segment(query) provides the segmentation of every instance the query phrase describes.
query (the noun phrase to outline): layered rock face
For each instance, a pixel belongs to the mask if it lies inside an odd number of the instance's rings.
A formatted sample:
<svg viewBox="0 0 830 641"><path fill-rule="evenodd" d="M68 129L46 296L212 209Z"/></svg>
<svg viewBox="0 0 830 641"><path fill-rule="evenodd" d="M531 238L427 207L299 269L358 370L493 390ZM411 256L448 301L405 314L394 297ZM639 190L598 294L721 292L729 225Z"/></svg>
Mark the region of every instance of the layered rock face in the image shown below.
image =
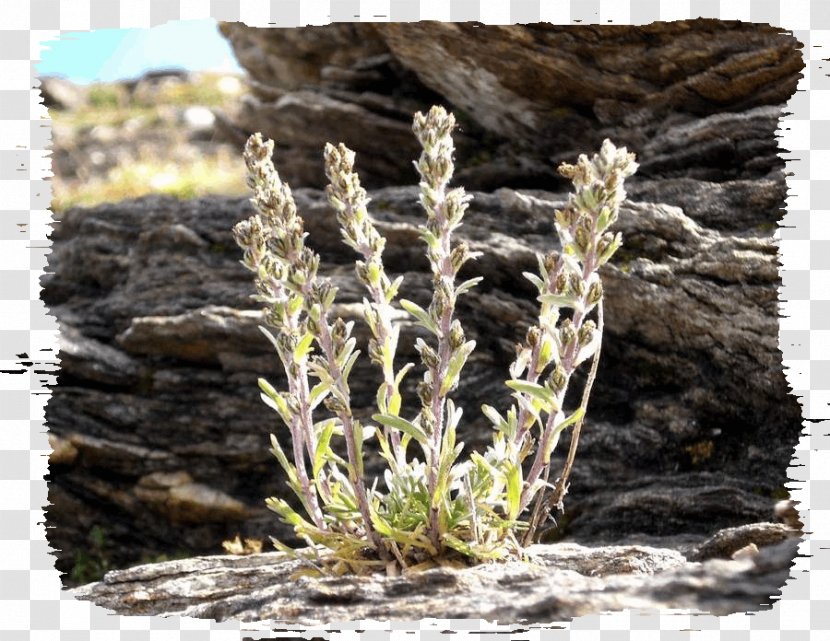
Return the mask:
<svg viewBox="0 0 830 641"><path fill-rule="evenodd" d="M251 76L253 94L224 132L240 136L259 130L278 141L277 167L294 190L312 245L322 254L322 272L340 288L340 312L359 321L362 292L353 276L353 260L322 193L322 144L341 140L358 151L357 167L372 190L371 212L388 241L385 256L388 273L405 275L405 296L425 305L431 292L427 263L416 229L422 218L415 187L411 162L419 152L409 130L412 112L440 101L456 109L460 119L457 183L476 191L460 236L482 255L462 276L485 276L484 282L461 302L459 316L477 345L456 396L466 414L460 437L470 450L489 443L490 429L478 409L483 401L503 408L510 398L504 383L514 347L534 318L534 287L520 275L536 269L536 253L555 248L552 211L566 200L565 185L553 174L556 163L595 150L604 136L637 152L641 165L618 223L626 244L605 271L606 327L603 357L566 502L566 512L549 536L616 545L670 535L694 543L724 527L772 519L774 499L785 492L786 470L801 427L799 404L788 392L777 344L779 274L773 232L787 192L774 133L802 66L795 39L766 26L697 21L635 27L480 26L443 24L344 25L298 30L258 30L232 23L222 27ZM62 373L46 412L56 449L50 475L49 535L61 569L68 570L94 524L106 531L102 545L112 568L167 555L216 554L225 538L291 534L264 508L263 497L288 493L276 464L267 452L268 432L288 435L258 398L257 375L284 385L276 357L256 327L263 321L229 230L252 212L246 199L214 197L190 201L150 197L64 213L56 225L44 297L62 327ZM361 359L352 378L358 412L371 413L378 373ZM418 362L413 345L420 330L405 320L400 358ZM559 470L568 446L565 438L554 456ZM368 332L357 331L364 352Z"/></svg>
<svg viewBox="0 0 830 641"><path fill-rule="evenodd" d="M342 24L298 30L250 28L236 22L221 25L251 79L252 92L235 123L242 132L260 131L278 141L293 160L284 175L296 185L321 187L325 179L319 160L323 143L337 139L356 149L366 185L406 184L416 178L409 161L418 152L409 131L412 113L439 101L452 108L463 124L457 138L461 166L458 178L471 188L562 187L553 170L558 163L597 147L605 136L636 150L641 157L640 177L679 177L716 182L732 179L758 179L781 167L774 136L782 106L794 93L801 68L800 42L771 26L701 19L639 26L482 25L469 23Z"/></svg>

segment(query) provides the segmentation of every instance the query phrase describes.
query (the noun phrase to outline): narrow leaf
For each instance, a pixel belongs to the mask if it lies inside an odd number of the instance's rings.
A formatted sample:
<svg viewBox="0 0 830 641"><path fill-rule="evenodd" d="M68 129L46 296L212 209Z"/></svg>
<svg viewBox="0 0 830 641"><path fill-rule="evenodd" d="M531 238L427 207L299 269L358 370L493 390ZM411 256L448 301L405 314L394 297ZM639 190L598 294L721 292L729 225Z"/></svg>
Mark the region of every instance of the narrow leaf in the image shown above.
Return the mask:
<svg viewBox="0 0 830 641"><path fill-rule="evenodd" d="M508 511L508 519L512 521L517 518L520 510L521 486L522 486L521 470L520 466L511 461L505 476Z"/></svg>
<svg viewBox="0 0 830 641"><path fill-rule="evenodd" d="M330 391L330 387L328 383L320 382L311 389L309 397L309 401L311 409L316 408L328 395Z"/></svg>
<svg viewBox="0 0 830 641"><path fill-rule="evenodd" d="M371 418L381 424L398 430L408 435L424 446L428 446L428 438L426 434L420 427L409 421L399 416L395 416L390 414L376 414Z"/></svg>
<svg viewBox="0 0 830 641"><path fill-rule="evenodd" d="M312 344L314 337L310 332L306 332L302 339L298 343L294 350L293 354L294 362L299 363L312 351Z"/></svg>
<svg viewBox="0 0 830 641"><path fill-rule="evenodd" d="M523 276L536 286L540 292L545 288L545 284L543 280L537 275L530 272L523 272Z"/></svg>
<svg viewBox="0 0 830 641"><path fill-rule="evenodd" d="M456 289L456 294L459 295L465 293L474 287L482 281L484 277L475 277L462 282Z"/></svg>
<svg viewBox="0 0 830 641"><path fill-rule="evenodd" d="M336 421L333 419L326 422L320 434L315 451L313 466L313 478L317 478L326 460L332 434L333 434Z"/></svg>
<svg viewBox="0 0 830 641"><path fill-rule="evenodd" d="M442 382L440 393L443 397L455 384L468 357L475 347L476 341L468 341L458 349L454 353L449 362L446 374Z"/></svg>
<svg viewBox="0 0 830 641"><path fill-rule="evenodd" d="M403 309L416 318L420 324L434 334L438 335L438 328L434 321L432 320L427 311L415 303L406 299L401 299L400 303Z"/></svg>
<svg viewBox="0 0 830 641"><path fill-rule="evenodd" d="M507 380L505 384L513 390L526 394L545 403L548 408L553 408L546 410L549 412L554 411L557 407L556 395L548 388L535 383L518 379Z"/></svg>
<svg viewBox="0 0 830 641"><path fill-rule="evenodd" d="M556 433L559 433L571 425L575 423L583 417L585 413L585 408L579 407L566 419L561 423L554 428Z"/></svg>
<svg viewBox="0 0 830 641"><path fill-rule="evenodd" d="M553 294L541 294L538 298L541 302L550 304L559 307L569 307L581 311L584 307L580 299L574 296Z"/></svg>

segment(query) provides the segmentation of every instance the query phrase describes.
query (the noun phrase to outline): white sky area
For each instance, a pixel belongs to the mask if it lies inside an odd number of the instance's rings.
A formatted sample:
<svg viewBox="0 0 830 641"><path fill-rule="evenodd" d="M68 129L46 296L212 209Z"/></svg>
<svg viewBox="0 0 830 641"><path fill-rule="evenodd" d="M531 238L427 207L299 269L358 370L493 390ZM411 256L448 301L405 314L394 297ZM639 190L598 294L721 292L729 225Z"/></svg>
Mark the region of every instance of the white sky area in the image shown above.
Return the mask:
<svg viewBox="0 0 830 641"><path fill-rule="evenodd" d="M107 82L134 78L151 69L176 68L191 71L221 71L242 73L227 41L220 35L215 19L189 21L176 21L148 29L110 29L64 34L59 40L44 42L40 61L37 65L38 75L58 75L81 85L98 81Z"/></svg>

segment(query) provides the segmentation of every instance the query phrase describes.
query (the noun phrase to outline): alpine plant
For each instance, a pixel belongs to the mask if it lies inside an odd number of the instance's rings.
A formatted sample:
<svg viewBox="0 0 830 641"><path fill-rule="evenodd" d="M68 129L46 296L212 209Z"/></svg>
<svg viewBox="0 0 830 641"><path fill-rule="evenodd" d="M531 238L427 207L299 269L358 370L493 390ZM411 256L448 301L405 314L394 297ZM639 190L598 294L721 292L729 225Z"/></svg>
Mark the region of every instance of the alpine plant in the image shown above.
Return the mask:
<svg viewBox="0 0 830 641"><path fill-rule="evenodd" d="M601 268L622 244L620 234L609 231L626 196L623 182L638 168L633 155L605 140L598 154L558 168L575 188L563 209L553 212L561 249L538 257L538 273L524 273L538 291L539 311L510 367L506 384L512 391L512 404L504 414L485 404L481 409L494 428L491 446L460 461L463 444L456 438L463 413L451 398L474 345L455 316L457 299L478 284L479 277L457 283L458 272L475 254L466 243L453 241L472 199L461 187L452 188L455 117L438 106L414 115L413 131L423 150L415 165L420 176L420 201L426 217L419 229L432 272L433 294L427 309L399 296L403 278L388 275L382 258L386 243L368 214L369 199L354 169L355 153L343 145L325 145L326 199L336 212L344 243L356 252L356 275L366 290L362 311L372 337L366 351L378 369L377 410L366 424L353 414L349 378L358 355L352 324L333 315L336 287L319 273L320 256L305 245L306 233L289 186L281 180L272 162L273 143L254 133L243 151L256 214L234 226L234 237L244 252L243 264L255 274L256 299L265 306L267 328L261 328L276 350L288 381L281 391L259 378L262 397L287 427L290 443L282 443L272 434L271 447L300 506L298 510L282 498L268 498L266 504L308 544L307 551L293 550L275 539L276 547L302 559L310 573L406 572L446 564L521 558L554 507L561 508L599 356L603 328ZM418 407L407 410L402 400L401 383L414 364L397 365L401 308L429 333L429 340L417 339L416 348L426 372L417 386ZM591 367L578 407L567 413L563 403L575 370L590 360ZM364 472L366 443L374 441L387 466L381 478L368 483ZM571 428L571 444L563 471L550 483L551 456L565 430Z"/></svg>

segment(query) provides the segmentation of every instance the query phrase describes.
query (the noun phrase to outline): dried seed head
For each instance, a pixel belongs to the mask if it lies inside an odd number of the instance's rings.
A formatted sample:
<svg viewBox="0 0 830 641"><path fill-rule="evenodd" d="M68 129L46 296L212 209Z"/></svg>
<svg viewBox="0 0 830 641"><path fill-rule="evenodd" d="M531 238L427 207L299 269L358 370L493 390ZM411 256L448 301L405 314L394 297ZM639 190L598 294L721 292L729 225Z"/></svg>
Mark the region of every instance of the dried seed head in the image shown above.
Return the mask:
<svg viewBox="0 0 830 641"><path fill-rule="evenodd" d="M540 328L536 326L531 326L528 330L526 335L526 339L527 345L532 348L536 346L541 340L542 336L542 332Z"/></svg>
<svg viewBox="0 0 830 641"><path fill-rule="evenodd" d="M554 293L561 295L567 293L568 289L568 278L563 269L563 271L558 272L554 284Z"/></svg>
<svg viewBox="0 0 830 641"><path fill-rule="evenodd" d="M567 382L567 377L564 368L558 362L556 366L548 377L548 383L552 390L557 393L564 389L565 385Z"/></svg>
<svg viewBox="0 0 830 641"><path fill-rule="evenodd" d="M560 341L563 347L563 349L569 347L576 339L576 334L571 319L565 319L562 323L559 330L560 336Z"/></svg>
<svg viewBox="0 0 830 641"><path fill-rule="evenodd" d="M422 361L425 366L430 369L434 369L438 367L440 361L436 352L430 347L424 343L421 343L418 350Z"/></svg>
<svg viewBox="0 0 830 641"><path fill-rule="evenodd" d="M572 273L569 277L569 288L571 292L578 296L582 296L585 290L585 284L582 278L578 274Z"/></svg>
<svg viewBox="0 0 830 641"><path fill-rule="evenodd" d="M601 281L597 280L591 284L589 289L588 296L587 300L590 305L595 305L599 303L602 299L603 293L603 287Z"/></svg>
<svg viewBox="0 0 830 641"><path fill-rule="evenodd" d="M421 402L422 406L427 407L431 404L432 400L432 395L433 391L431 385L425 381L420 381L417 385L416 391L419 398Z"/></svg>
<svg viewBox="0 0 830 641"><path fill-rule="evenodd" d="M343 402L338 398L334 396L327 396L323 402L326 408L331 412L339 415L347 412L347 408Z"/></svg>
<svg viewBox="0 0 830 641"><path fill-rule="evenodd" d="M556 273L559 267L560 257L559 253L555 251L552 251L545 255L543 262L544 268L550 275Z"/></svg>
<svg viewBox="0 0 830 641"><path fill-rule="evenodd" d="M596 328L596 324L591 320L586 320L579 331L579 343L581 347L585 347L592 342Z"/></svg>
<svg viewBox="0 0 830 641"><path fill-rule="evenodd" d="M468 259L470 256L469 246L464 242L460 242L451 252L451 262L454 272L457 273Z"/></svg>
<svg viewBox="0 0 830 641"><path fill-rule="evenodd" d="M454 350L459 348L465 344L465 334L461 325L458 319L454 319L452 323L450 331L450 345Z"/></svg>

